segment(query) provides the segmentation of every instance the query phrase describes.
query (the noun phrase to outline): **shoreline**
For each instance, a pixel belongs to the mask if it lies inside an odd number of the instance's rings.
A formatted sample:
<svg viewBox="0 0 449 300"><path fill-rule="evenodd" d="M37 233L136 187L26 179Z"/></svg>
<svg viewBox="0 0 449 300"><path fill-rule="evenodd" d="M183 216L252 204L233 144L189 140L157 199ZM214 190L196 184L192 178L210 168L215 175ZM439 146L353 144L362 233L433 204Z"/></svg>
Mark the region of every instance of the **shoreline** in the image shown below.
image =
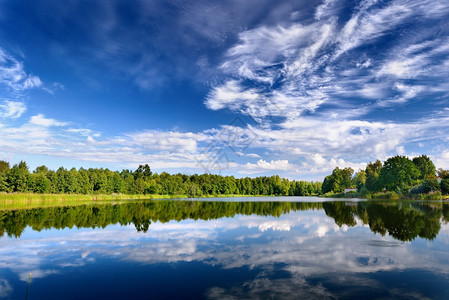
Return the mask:
<svg viewBox="0 0 449 300"><path fill-rule="evenodd" d="M268 196L264 195L237 195L233 194L225 195L213 195L194 197L190 197L187 195L165 195L149 194L145 195L141 194L132 195L122 194L87 194L47 194L25 193L0 193L0 210L10 209L27 208L46 207L64 205L77 205L93 203L114 203L114 201L152 200L173 199L192 199L215 198L253 197L276 197L272 195Z"/></svg>
<svg viewBox="0 0 449 300"><path fill-rule="evenodd" d="M115 201L149 200L176 199L193 199L216 198L258 197L296 197L294 196L256 195L238 195L234 194L224 195L213 195L194 197L190 197L186 195L145 195L139 194L135 195L117 194L102 194L94 195L72 194L46 194L24 193L0 193L0 210L8 210L33 208L71 205L96 204L101 204L116 203ZM386 193L370 194L364 197L359 193L352 192L346 194L342 193L336 194L314 195L304 196L302 197L317 197L325 199L335 198L336 199L353 199L355 198L365 200L385 200L394 201L398 200L411 201L429 200L444 201L449 201L449 195L440 196L436 199L431 197L425 198L418 198L404 197L395 193Z"/></svg>
<svg viewBox="0 0 449 300"><path fill-rule="evenodd" d="M449 195L443 195L434 193L424 194L419 194L411 196L406 196L392 192L388 192L370 193L363 195L358 192L350 192L345 194L346 193L326 194L320 195L320 197L325 198L329 198L348 199L355 198L367 200L398 200L415 201L429 200L449 201Z"/></svg>

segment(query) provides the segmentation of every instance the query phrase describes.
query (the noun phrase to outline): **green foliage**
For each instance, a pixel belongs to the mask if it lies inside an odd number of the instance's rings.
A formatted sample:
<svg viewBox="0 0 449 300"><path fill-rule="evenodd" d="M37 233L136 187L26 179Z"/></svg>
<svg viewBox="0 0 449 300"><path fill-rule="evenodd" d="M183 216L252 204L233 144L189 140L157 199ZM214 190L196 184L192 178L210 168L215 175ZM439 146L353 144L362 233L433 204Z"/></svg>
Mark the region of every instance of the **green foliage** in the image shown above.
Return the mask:
<svg viewBox="0 0 449 300"><path fill-rule="evenodd" d="M359 193L352 195L369 199L397 199L404 196L412 198L427 199L436 199L440 193L440 189L443 193L449 193L445 183L435 177L436 170L434 165L428 156L422 155L411 160L404 156L395 156L386 160L383 166L380 160L368 164L365 170L359 170L352 179L352 184L357 187ZM342 194L338 195L343 189L348 187L349 177L349 172L344 173L344 169L335 168L332 174L325 177L322 187L322 193L329 195L338 194L334 197L343 197L347 198L349 195ZM445 178L449 179L449 171L438 169L438 177Z"/></svg>
<svg viewBox="0 0 449 300"><path fill-rule="evenodd" d="M449 179L449 170L445 170L441 168L439 168L438 171L438 177L442 178L443 179Z"/></svg>
<svg viewBox="0 0 449 300"><path fill-rule="evenodd" d="M191 197L229 195L290 195L297 196L316 195L321 192L321 182L292 181L278 176L250 178L242 178L238 179L232 176L224 176L208 174L197 175L171 174L164 172L160 174L153 174L148 164L141 165L134 171L124 170L120 172L102 168L98 169L92 168L87 170L82 168L78 170L74 168L68 170L62 167L55 171L50 170L45 166L38 166L31 175L25 162L15 165L10 169L8 163L0 161L0 192L30 192L42 194L46 193L57 194L112 194L147 195L151 194L166 195L187 195Z"/></svg>
<svg viewBox="0 0 449 300"><path fill-rule="evenodd" d="M439 191L440 187L438 182L436 178L426 178L417 186L411 189L410 193L413 194L426 194L432 192Z"/></svg>
<svg viewBox="0 0 449 300"><path fill-rule="evenodd" d="M350 188L354 186L354 182L352 178L354 171L352 168L347 168L341 169L338 167L336 167L331 175L327 176L324 181L322 187L322 194L331 192L335 193L339 193L343 192L345 188Z"/></svg>
<svg viewBox="0 0 449 300"><path fill-rule="evenodd" d="M33 174L32 175L32 180L34 183L33 188L34 186L33 192L37 193L41 193L41 194L50 192L51 185L51 181L46 177L45 173L35 173Z"/></svg>
<svg viewBox="0 0 449 300"><path fill-rule="evenodd" d="M135 179L142 178L147 179L151 178L152 173L149 165L147 164L143 165L139 165L139 166L134 173L134 175Z"/></svg>
<svg viewBox="0 0 449 300"><path fill-rule="evenodd" d="M420 176L419 179L422 179L435 177L436 171L435 165L433 163L428 156L424 155L421 156L413 158L413 162L417 168L420 172Z"/></svg>
<svg viewBox="0 0 449 300"><path fill-rule="evenodd" d="M326 176L323 182L322 187L322 194L326 194L332 192L333 188L333 179L332 175L327 175L329 176Z"/></svg>
<svg viewBox="0 0 449 300"><path fill-rule="evenodd" d="M389 191L395 191L404 194L408 193L411 187L413 187L417 182L421 175L419 170L411 160L404 156L395 156L386 160L380 172L379 178L380 184L384 187Z"/></svg>
<svg viewBox="0 0 449 300"><path fill-rule="evenodd" d="M382 164L380 160L377 160L377 161L373 163L371 162L368 164L365 170L366 176L365 186L368 191L376 192L381 190L381 186L379 180L379 178L380 172L382 168Z"/></svg>
<svg viewBox="0 0 449 300"><path fill-rule="evenodd" d="M0 174L0 192L8 192L9 190L9 186L7 181L7 177L6 174Z"/></svg>
<svg viewBox="0 0 449 300"><path fill-rule="evenodd" d="M354 183L357 188L358 192L359 191L363 188L365 188L367 176L366 175L366 171L362 170L361 170L355 174L354 179Z"/></svg>
<svg viewBox="0 0 449 300"><path fill-rule="evenodd" d="M7 173L7 178L6 180L8 184L10 191L15 192L25 192L32 191L33 187L33 183L31 179L31 175L29 172L27 164L22 160L19 164L15 164Z"/></svg>
<svg viewBox="0 0 449 300"><path fill-rule="evenodd" d="M0 161L0 192L8 192L9 190L9 188L7 180L7 174L10 168L10 166L8 162L1 160Z"/></svg>
<svg viewBox="0 0 449 300"><path fill-rule="evenodd" d="M449 195L449 178L445 179L442 179L440 183L440 185L441 193L445 195Z"/></svg>
<svg viewBox="0 0 449 300"><path fill-rule="evenodd" d="M0 161L0 175L3 174L5 174L10 168L10 164L8 162L1 160Z"/></svg>

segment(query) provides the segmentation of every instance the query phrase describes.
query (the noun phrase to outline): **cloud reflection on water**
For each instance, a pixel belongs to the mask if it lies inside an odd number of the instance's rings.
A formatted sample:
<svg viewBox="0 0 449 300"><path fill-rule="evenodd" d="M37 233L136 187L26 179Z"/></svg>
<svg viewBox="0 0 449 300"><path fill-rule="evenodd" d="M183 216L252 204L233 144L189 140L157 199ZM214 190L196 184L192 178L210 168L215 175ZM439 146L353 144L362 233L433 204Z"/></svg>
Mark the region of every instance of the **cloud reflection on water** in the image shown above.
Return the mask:
<svg viewBox="0 0 449 300"><path fill-rule="evenodd" d="M97 258L104 258L146 264L188 262L194 261L224 269L244 268L261 270L255 279L227 289L220 287L211 287L206 294L209 298L257 298L268 293L274 297L288 298L299 293L305 297L332 297L331 293L322 285L321 281L342 285L375 287L379 283L363 274L413 269L417 268L448 277L448 255L439 250L447 246L449 238L449 226L443 224L438 237L432 242L425 243L420 239L413 242L399 242L387 235L374 234L356 217L356 224L353 228L345 225L340 227L322 211L302 211L289 213L280 217L240 216L207 221L201 220L171 221L167 223L152 223L146 233L136 231L133 225L123 226L113 225L103 229L71 229L43 231L37 234L28 227L20 239L2 238L0 249L0 269L8 269L17 274L22 281L27 281L29 272L33 272L33 278L43 278L51 274L64 273L64 268L77 268L94 263ZM8 281L0 282L3 294L10 288ZM310 278L322 278L316 283L311 283ZM279 272L285 275L279 278Z"/></svg>

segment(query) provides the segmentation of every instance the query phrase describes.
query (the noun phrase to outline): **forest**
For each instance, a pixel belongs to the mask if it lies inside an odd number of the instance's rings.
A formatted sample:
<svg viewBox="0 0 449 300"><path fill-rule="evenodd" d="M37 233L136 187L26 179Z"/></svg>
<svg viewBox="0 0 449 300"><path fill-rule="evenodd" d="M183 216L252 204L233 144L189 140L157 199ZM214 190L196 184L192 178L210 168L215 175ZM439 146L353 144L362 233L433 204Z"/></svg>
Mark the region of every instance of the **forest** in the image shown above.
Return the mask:
<svg viewBox="0 0 449 300"><path fill-rule="evenodd" d="M12 166L7 161L0 161L0 192L40 193L61 194L122 194L135 195L139 194L158 195L186 195L190 197L194 197L228 195L301 196L317 195L322 191L321 182L293 181L278 176L247 178L236 178L232 176L225 176L210 174L193 175L161 173L153 173L148 164L141 165L135 170L112 171L108 169L99 168L79 169L73 168L69 170L62 167L55 171L49 169L45 166L40 166L30 173L27 163L23 161Z"/></svg>
<svg viewBox="0 0 449 300"><path fill-rule="evenodd" d="M361 196L366 197L378 195L382 193L387 193L390 197L397 198L402 196L437 199L442 195L449 195L449 170L439 169L437 171L434 164L428 156L424 155L410 159L405 156L398 155L387 159L383 164L380 160L369 163L364 170L360 170L354 174L354 170L350 168L341 169L336 166L331 175L326 176L322 185L322 194L328 194L341 193L346 189L352 188L357 190Z"/></svg>
<svg viewBox="0 0 449 300"><path fill-rule="evenodd" d="M188 175L184 174L153 173L148 164L141 165L135 170L112 171L108 169L100 168L79 169L73 168L69 170L62 167L55 171L49 169L43 165L30 172L26 162L22 161L12 166L6 161L0 161L0 192L9 193L17 193L106 195L113 194L138 195L185 195L191 197L197 197L231 195L266 196L290 196L335 195L343 192L347 188L357 189L357 197L370 198L378 196L395 199L406 197L428 199L440 199L442 195L449 195L449 170L437 169L428 156L424 155L411 159L398 155L387 159L383 163L379 160L369 163L364 170L355 171L351 168L342 168L336 167L330 175L326 176L323 182L296 181L283 178L277 175L251 178L238 178L213 174Z"/></svg>

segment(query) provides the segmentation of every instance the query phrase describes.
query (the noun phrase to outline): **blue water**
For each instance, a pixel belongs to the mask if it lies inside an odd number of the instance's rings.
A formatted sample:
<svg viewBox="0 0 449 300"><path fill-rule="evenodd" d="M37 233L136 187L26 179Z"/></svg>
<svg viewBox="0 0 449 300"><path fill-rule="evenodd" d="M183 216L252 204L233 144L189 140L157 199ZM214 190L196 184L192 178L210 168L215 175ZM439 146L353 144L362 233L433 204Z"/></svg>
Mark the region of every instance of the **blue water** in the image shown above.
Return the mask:
<svg viewBox="0 0 449 300"><path fill-rule="evenodd" d="M211 210L208 214L192 217L192 212L185 206L179 207L180 220L158 221L159 216L153 216L147 230L139 231L133 222L125 222L125 217L119 217L123 224L112 223L102 228L88 228L49 220L44 228L37 226L30 216L43 215L49 212L44 209L4 214L0 223L5 231L0 240L0 298L13 299L25 299L28 277L32 273L27 299L302 299L387 299L447 299L449 294L449 227L447 223L447 205L439 202L390 204L362 202L325 202L324 206L307 209L291 209L280 214L260 210L257 204L244 213L237 210L224 216L212 210L231 209L225 205L208 202L204 209ZM140 224L139 213L158 211L152 205L166 205L153 200L133 212L134 222ZM18 234L13 234L10 228L15 221L27 227ZM95 222L102 221L102 206L95 207ZM61 209L57 213L71 215L70 208ZM257 197L244 201L270 201ZM124 202L122 210L129 212ZM174 209L178 207L176 203L170 202ZM23 221L25 214L30 220Z"/></svg>

